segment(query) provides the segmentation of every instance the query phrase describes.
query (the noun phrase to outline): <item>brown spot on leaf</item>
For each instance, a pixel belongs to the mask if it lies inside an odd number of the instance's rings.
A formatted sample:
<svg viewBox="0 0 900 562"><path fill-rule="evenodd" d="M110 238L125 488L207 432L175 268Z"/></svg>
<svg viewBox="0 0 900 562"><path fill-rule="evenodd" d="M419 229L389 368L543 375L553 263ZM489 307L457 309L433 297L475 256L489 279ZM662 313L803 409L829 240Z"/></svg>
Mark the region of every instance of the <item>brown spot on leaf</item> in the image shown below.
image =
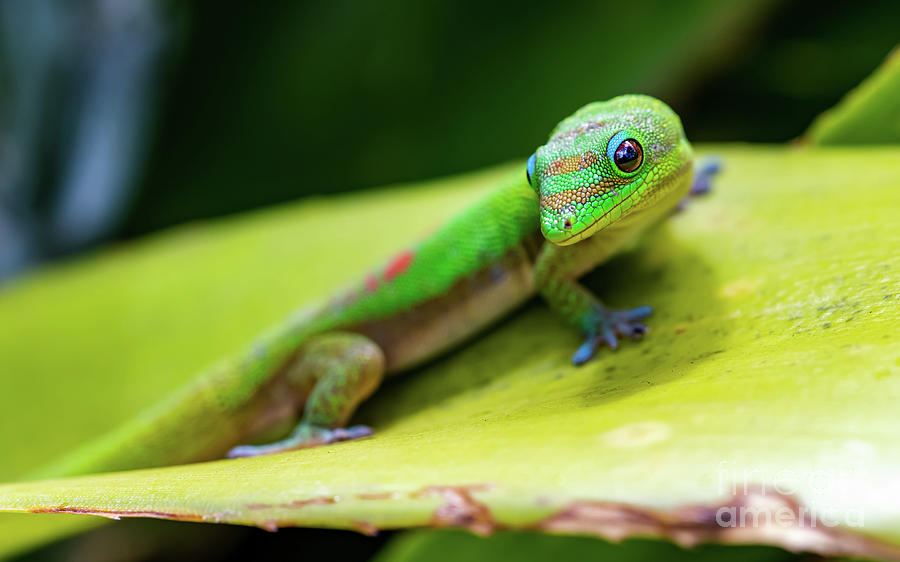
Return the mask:
<svg viewBox="0 0 900 562"><path fill-rule="evenodd" d="M667 539L686 547L704 543L737 544L766 544L779 546L794 552L809 552L827 556L861 556L900 560L900 548L858 534L850 530L827 525L814 517L809 509L802 506L791 496L764 490L748 490L747 493L739 493L721 504L703 504L680 506L666 510L646 508L619 503L596 501L577 501L537 523L533 528L541 531L565 534L582 534L598 536L617 541L636 535Z"/></svg>
<svg viewBox="0 0 900 562"><path fill-rule="evenodd" d="M190 521L203 521L209 519L203 516L195 514L183 514L155 511L133 510L109 510L64 506L55 506L57 507L38 508L29 510L30 513L40 514L45 513L72 514L80 514L93 515L118 520L124 517L137 517L167 519Z"/></svg>
<svg viewBox="0 0 900 562"><path fill-rule="evenodd" d="M397 494L392 492L380 492L376 493L364 493L356 494L356 498L364 500L378 500L395 499L401 496Z"/></svg>
<svg viewBox="0 0 900 562"><path fill-rule="evenodd" d="M429 486L418 492L413 496L432 495L440 495L446 501L434 511L430 524L436 527L457 527L464 528L479 535L486 536L491 534L498 528L498 524L493 520L490 510L486 505L474 499L471 494L476 491L484 491L489 488L485 485L470 485L466 486Z"/></svg>
<svg viewBox="0 0 900 562"><path fill-rule="evenodd" d="M368 536L374 536L378 534L378 528L373 524L369 522L365 521L353 521L352 524L353 528L357 531Z"/></svg>
<svg viewBox="0 0 900 562"><path fill-rule="evenodd" d="M290 502L278 504L250 504L246 507L249 509L291 508L298 508L310 505L320 505L337 503L338 499L336 496L326 496L322 497L316 497L303 500L297 500Z"/></svg>

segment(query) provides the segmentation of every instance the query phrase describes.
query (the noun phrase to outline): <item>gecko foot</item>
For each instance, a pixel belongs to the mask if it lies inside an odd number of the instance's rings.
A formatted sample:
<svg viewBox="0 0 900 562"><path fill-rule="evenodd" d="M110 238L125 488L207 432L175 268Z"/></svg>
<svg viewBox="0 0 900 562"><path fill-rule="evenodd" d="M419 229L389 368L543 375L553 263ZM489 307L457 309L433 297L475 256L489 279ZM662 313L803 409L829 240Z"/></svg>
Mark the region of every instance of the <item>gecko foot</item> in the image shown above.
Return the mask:
<svg viewBox="0 0 900 562"><path fill-rule="evenodd" d="M677 212L685 209L690 199L695 197L707 195L712 189L713 177L720 172L722 167L720 159L713 156L705 158L698 163L695 168L694 177L689 193L679 203L676 208Z"/></svg>
<svg viewBox="0 0 900 562"><path fill-rule="evenodd" d="M705 157L697 166L695 173L695 177L689 193L690 196L698 196L708 194L712 188L712 181L713 177L720 172L722 167L720 159L715 157Z"/></svg>
<svg viewBox="0 0 900 562"><path fill-rule="evenodd" d="M258 446L244 445L233 448L227 454L227 458L237 458L258 456L279 453L298 449L314 447L327 444L366 437L373 434L373 430L367 426L360 425L343 428L326 428L304 423L300 423L295 429L291 436L281 441Z"/></svg>
<svg viewBox="0 0 900 562"><path fill-rule="evenodd" d="M651 306L641 306L633 309L621 310L614 310L603 308L597 311L596 320L592 321L588 327L585 343L581 345L572 357L572 363L577 366L583 364L592 358L600 345L604 343L611 349L616 349L618 345L618 336L634 338L639 338L648 332L650 328L638 321L652 314Z"/></svg>

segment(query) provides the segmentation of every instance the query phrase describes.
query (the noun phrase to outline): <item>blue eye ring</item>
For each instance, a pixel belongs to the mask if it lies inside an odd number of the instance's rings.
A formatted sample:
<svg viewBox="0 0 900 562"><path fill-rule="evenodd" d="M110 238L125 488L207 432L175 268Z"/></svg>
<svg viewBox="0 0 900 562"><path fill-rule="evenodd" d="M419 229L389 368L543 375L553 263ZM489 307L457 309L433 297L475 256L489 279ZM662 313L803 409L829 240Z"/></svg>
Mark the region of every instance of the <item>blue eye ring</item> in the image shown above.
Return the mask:
<svg viewBox="0 0 900 562"><path fill-rule="evenodd" d="M536 154L532 154L527 160L526 169L526 177L529 184L533 185L532 181L534 174L536 163Z"/></svg>
<svg viewBox="0 0 900 562"><path fill-rule="evenodd" d="M631 134L627 131L620 131L609 140L607 148L607 156L614 165L617 171L622 174L628 176L632 175L638 171L643 163L644 158L643 149L640 142ZM621 148L631 152L632 159L626 163L620 162L617 158L617 154ZM628 164L624 167L623 168L623 164ZM629 166L634 163L633 167Z"/></svg>

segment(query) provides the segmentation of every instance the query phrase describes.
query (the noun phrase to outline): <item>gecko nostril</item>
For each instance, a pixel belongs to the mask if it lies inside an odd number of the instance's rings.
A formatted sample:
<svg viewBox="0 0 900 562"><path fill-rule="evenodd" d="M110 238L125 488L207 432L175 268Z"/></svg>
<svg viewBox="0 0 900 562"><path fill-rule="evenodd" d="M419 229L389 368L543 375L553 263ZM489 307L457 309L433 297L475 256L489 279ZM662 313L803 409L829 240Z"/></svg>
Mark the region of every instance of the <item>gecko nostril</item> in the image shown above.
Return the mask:
<svg viewBox="0 0 900 562"><path fill-rule="evenodd" d="M572 223L570 219L566 219L564 223L564 228L567 230L572 228Z"/></svg>

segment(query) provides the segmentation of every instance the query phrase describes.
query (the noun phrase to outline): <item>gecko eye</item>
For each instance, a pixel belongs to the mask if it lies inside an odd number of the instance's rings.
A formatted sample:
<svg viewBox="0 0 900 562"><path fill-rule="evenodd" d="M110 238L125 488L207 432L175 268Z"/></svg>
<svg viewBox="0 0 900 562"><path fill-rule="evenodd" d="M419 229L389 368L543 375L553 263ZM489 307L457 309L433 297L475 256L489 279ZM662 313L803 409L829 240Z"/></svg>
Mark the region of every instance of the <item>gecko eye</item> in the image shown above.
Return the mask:
<svg viewBox="0 0 900 562"><path fill-rule="evenodd" d="M532 185L532 178L534 174L534 171L536 163L536 155L532 154L529 158L526 165L526 177L529 184Z"/></svg>
<svg viewBox="0 0 900 562"><path fill-rule="evenodd" d="M622 171L628 173L632 172L639 168L643 160L643 151L639 142L632 138L628 138L620 143L616 149L614 155L614 161L617 167Z"/></svg>

